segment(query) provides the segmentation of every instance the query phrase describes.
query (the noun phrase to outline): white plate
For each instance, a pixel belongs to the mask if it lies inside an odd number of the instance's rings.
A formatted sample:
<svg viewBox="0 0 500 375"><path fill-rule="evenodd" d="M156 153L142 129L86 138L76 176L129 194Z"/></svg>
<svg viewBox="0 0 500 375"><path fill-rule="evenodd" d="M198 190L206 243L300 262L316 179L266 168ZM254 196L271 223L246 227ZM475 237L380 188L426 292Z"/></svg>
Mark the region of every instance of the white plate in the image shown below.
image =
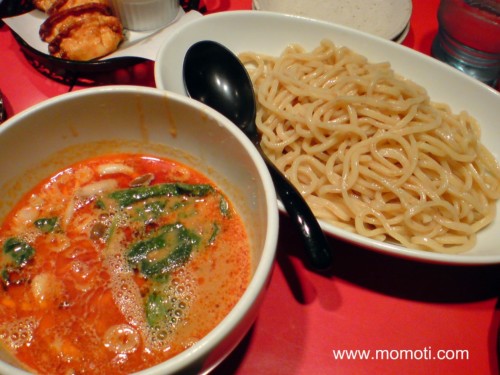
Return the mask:
<svg viewBox="0 0 500 375"><path fill-rule="evenodd" d="M395 39L405 28L409 22L412 11L412 0L331 0L327 1L321 0L253 0L253 8L257 10L277 12L322 20L346 26L391 40Z"/></svg>
<svg viewBox="0 0 500 375"><path fill-rule="evenodd" d="M430 57L390 41L360 31L329 23L275 13L260 11L234 11L208 15L195 20L167 35L157 57L155 67L155 79L157 87L186 95L182 77L182 66L185 53L192 44L200 40L208 39L217 41L225 45L234 52L252 51L278 55L289 43L299 43L308 48L316 47L323 38L330 38L336 45L344 45L365 56L372 62L389 61L395 71L427 88L432 100L450 104L454 112L465 110L478 119L483 129L482 141L494 154L500 160L500 127L498 123L500 102L500 95L497 91ZM392 244L373 240L360 236L321 222L322 228L330 235L370 249L393 255L430 262L453 264L500 264L500 248L498 241L500 230L500 217L494 223L480 233L477 244L473 250L457 255L440 254L406 248ZM497 206L500 215L500 202Z"/></svg>
<svg viewBox="0 0 500 375"><path fill-rule="evenodd" d="M157 30L147 31L125 31L125 40L120 44L118 49L114 52L97 60L89 61L73 61L56 58L48 54L48 44L42 40L39 35L39 30L42 23L47 19L47 15L43 12L37 9L31 11L17 16L4 18L2 19L17 36L33 51L41 56L46 56L53 61L59 60L60 64L54 63L74 72L81 70L85 72L91 71L88 67L93 65L97 67L93 71L98 71L98 65L102 66L108 63L113 64L113 59L135 57L153 60L156 56L164 35L169 33L177 27L196 18L201 17L200 13L193 11L186 13L180 8L176 18L167 26Z"/></svg>

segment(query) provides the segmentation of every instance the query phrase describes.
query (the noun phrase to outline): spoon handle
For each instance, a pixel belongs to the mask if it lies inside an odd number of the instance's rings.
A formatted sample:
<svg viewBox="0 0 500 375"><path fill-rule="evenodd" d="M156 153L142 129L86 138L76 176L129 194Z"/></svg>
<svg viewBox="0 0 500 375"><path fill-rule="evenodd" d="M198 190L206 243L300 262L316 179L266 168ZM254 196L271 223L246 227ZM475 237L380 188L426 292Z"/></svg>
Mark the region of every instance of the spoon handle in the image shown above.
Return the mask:
<svg viewBox="0 0 500 375"><path fill-rule="evenodd" d="M316 270L325 270L331 267L332 263L332 255L326 237L313 213L298 190L293 185L284 175L268 158L259 148L269 170L279 196L289 216L296 228L301 232L310 266Z"/></svg>

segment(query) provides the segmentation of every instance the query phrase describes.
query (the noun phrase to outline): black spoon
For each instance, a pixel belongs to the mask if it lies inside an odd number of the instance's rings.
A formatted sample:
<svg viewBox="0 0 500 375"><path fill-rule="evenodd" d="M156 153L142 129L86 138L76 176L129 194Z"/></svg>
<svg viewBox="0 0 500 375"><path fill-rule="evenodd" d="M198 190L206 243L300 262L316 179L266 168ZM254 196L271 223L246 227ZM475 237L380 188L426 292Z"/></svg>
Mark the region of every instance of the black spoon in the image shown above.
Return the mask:
<svg viewBox="0 0 500 375"><path fill-rule="evenodd" d="M278 194L292 221L300 232L303 238L310 267L316 270L327 270L332 264L332 255L325 236L318 222L307 204L299 192L265 155L260 146L260 138L255 122L256 109L255 96L252 83L245 68L237 57L229 50L217 42L209 41L202 41L196 43L189 48L184 59L183 70L184 83L189 96L208 105L227 117L239 127L255 145L264 159L270 172Z"/></svg>

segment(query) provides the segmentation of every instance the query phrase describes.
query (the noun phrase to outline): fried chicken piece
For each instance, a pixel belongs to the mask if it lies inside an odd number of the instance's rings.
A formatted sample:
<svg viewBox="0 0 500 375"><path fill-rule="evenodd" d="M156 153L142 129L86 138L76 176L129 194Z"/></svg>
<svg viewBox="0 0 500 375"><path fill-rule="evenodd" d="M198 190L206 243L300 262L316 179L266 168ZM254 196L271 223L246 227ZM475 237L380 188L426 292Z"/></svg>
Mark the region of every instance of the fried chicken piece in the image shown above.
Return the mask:
<svg viewBox="0 0 500 375"><path fill-rule="evenodd" d="M106 6L111 9L111 0L54 0L52 6L46 11L49 15L66 10L72 8L87 4L101 4Z"/></svg>
<svg viewBox="0 0 500 375"><path fill-rule="evenodd" d="M77 7L68 9L54 14L45 20L40 27L39 34L42 40L50 43L59 33L64 33L76 23L83 21L90 21L95 17L101 15L108 16L112 16L111 9L100 4L86 4Z"/></svg>
<svg viewBox="0 0 500 375"><path fill-rule="evenodd" d="M33 5L38 9L44 12L47 12L57 0L33 0Z"/></svg>
<svg viewBox="0 0 500 375"><path fill-rule="evenodd" d="M49 52L56 57L77 61L86 61L98 58L108 54L116 50L123 37L123 32L121 23L116 17L101 15L89 20L81 20L75 23L63 33L56 36L49 45Z"/></svg>
<svg viewBox="0 0 500 375"><path fill-rule="evenodd" d="M117 49L119 44L123 39L123 28L121 22L117 17L113 16L110 8L102 4L91 3L93 4L85 4L55 13L48 18L40 27L40 35L41 39L49 43L49 53L54 56L71 60L85 61L101 57L110 53Z"/></svg>

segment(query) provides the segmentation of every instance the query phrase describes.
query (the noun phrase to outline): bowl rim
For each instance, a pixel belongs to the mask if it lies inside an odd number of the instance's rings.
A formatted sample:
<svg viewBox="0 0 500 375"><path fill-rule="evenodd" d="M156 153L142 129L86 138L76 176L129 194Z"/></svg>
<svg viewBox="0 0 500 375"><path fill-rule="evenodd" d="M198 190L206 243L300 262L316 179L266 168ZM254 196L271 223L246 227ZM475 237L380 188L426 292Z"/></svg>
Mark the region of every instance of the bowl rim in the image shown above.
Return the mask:
<svg viewBox="0 0 500 375"><path fill-rule="evenodd" d="M243 319L248 311L252 310L261 295L266 289L272 273L277 247L279 228L279 213L276 194L270 174L262 158L252 143L235 124L221 114L204 104L182 95L157 88L128 85L115 85L87 88L67 93L45 100L26 109L6 120L0 128L0 136L9 129L33 114L42 111L70 100L76 100L88 96L111 95L115 93L131 95L138 95L161 97L187 105L215 120L242 144L255 166L264 188L266 208L267 223L261 257L255 268L247 288L236 304L220 323L194 345L175 356L163 362L138 372L145 375L160 374L175 372L183 369L186 363L197 363L211 353L224 338L228 337ZM14 375L29 374L26 370L20 369L0 359L0 373L6 373ZM214 366L215 366L225 358L221 358ZM225 354L229 355L233 348Z"/></svg>

